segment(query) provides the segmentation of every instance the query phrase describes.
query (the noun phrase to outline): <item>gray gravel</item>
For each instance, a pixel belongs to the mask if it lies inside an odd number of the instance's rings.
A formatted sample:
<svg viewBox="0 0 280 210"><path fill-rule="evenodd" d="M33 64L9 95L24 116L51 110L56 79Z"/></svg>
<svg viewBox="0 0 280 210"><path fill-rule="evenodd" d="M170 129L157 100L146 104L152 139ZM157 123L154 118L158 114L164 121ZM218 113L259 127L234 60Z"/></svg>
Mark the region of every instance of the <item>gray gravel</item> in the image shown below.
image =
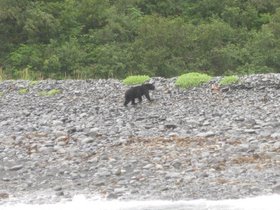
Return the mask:
<svg viewBox="0 0 280 210"><path fill-rule="evenodd" d="M155 84L156 90L151 92L151 98L156 99L151 103L144 99L142 103L134 106L123 107L125 87L119 80L91 80L77 81L71 80L61 81L47 80L36 83L25 81L1 81L0 87L0 204L9 202L48 203L72 198L74 194L97 195L110 199L195 199L199 198L216 199L238 198L249 196L280 193L280 74L243 76L238 84L225 87L216 92L211 92L211 84L216 82L221 78L215 78L209 84L187 90L180 89L174 86L176 79L152 78L151 82ZM58 94L48 96L46 92L54 89L61 90Z"/></svg>

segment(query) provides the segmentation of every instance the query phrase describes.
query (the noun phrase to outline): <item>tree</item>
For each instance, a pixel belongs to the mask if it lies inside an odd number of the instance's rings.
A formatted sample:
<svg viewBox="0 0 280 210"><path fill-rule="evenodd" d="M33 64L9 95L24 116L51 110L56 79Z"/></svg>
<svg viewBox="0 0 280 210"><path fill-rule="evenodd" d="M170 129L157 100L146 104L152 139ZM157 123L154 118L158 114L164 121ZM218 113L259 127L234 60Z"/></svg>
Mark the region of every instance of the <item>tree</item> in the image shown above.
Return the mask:
<svg viewBox="0 0 280 210"><path fill-rule="evenodd" d="M186 69L187 65L194 59L192 54L193 46L192 42L193 36L193 27L189 24L184 23L183 19L179 18L163 18L159 16L146 16L141 23L137 31L138 35L137 39L133 45L133 57L137 66L135 67L141 72L148 72L153 75L164 76L168 77L176 75Z"/></svg>
<svg viewBox="0 0 280 210"><path fill-rule="evenodd" d="M264 72L278 72L280 68L280 0L163 0L159 1L153 0L40 0L0 0L0 65L5 73L14 76L21 75L21 72L31 71L48 77L59 78L67 77L92 78L124 77L133 74L147 74L151 76L160 76L169 77L192 71L202 71L214 75L233 73Z"/></svg>
<svg viewBox="0 0 280 210"><path fill-rule="evenodd" d="M98 29L104 27L107 23L107 19L109 14L108 12L109 4L109 0L76 0L77 7L79 12L78 19L83 26L83 32L86 33L91 29Z"/></svg>
<svg viewBox="0 0 280 210"><path fill-rule="evenodd" d="M23 30L27 37L29 43L39 43L44 44L49 43L50 40L58 36L60 31L60 23L58 19L52 14L45 11L43 6L39 3L34 3L30 8L26 10L26 15L24 23Z"/></svg>
<svg viewBox="0 0 280 210"><path fill-rule="evenodd" d="M0 3L0 63L5 62L5 56L6 56L8 52L15 48L20 44L25 42L26 40L27 39L23 29L24 24L23 19L24 21L26 9L30 3L28 0L1 0Z"/></svg>

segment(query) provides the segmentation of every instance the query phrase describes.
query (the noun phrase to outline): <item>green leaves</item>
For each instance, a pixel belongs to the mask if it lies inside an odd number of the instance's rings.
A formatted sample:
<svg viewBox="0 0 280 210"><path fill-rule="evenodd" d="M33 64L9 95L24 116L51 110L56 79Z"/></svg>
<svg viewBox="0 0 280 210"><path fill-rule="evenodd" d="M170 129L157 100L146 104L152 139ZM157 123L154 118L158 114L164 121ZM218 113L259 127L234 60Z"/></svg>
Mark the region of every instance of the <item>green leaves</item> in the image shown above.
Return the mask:
<svg viewBox="0 0 280 210"><path fill-rule="evenodd" d="M143 64L138 66L140 73L147 73L150 75L154 75L168 77L177 75L187 68L187 64L193 56L192 53L192 40L193 36L192 34L193 28L190 24L186 24L181 18L165 18L157 16L146 16L142 21L137 31L138 35L137 39L133 45L133 56L137 61L138 65L139 63Z"/></svg>
<svg viewBox="0 0 280 210"><path fill-rule="evenodd" d="M94 76L98 78L113 78L111 77L123 78L127 73L128 75L127 69L128 71L129 65L128 67L130 61L129 54L126 50L126 49L119 46L115 44L106 44L108 45L104 45L97 47L93 53L93 58L96 63L95 67L94 68Z"/></svg>
<svg viewBox="0 0 280 210"><path fill-rule="evenodd" d="M280 66L280 0L262 1L236 0L203 0L199 1L187 0L163 0L159 1L149 0L61 0L46 1L40 0L0 0L0 62L2 78L17 78L27 70L32 77L41 75L45 78L106 78L110 77L123 78L129 75L144 75L170 77L179 75L194 69L214 75L233 74L241 74L258 72L279 72Z"/></svg>
<svg viewBox="0 0 280 210"><path fill-rule="evenodd" d="M25 68L28 67L39 68L40 65L42 61L42 56L40 48L36 45L26 45L24 44L20 45L18 49L17 49L9 55L9 64L15 68L19 69L23 67Z"/></svg>
<svg viewBox="0 0 280 210"><path fill-rule="evenodd" d="M109 5L109 1L107 0L79 0L81 1L76 0L79 13L78 18L78 19L83 25L83 30L86 34L90 29L95 29L103 27L106 25L106 21L109 15L108 12Z"/></svg>
<svg viewBox="0 0 280 210"><path fill-rule="evenodd" d="M34 43L49 43L50 39L55 38L59 33L60 27L60 23L58 19L52 14L45 11L44 10L40 5L35 5L35 7L33 7L27 10L25 23L23 29L27 36L30 42Z"/></svg>

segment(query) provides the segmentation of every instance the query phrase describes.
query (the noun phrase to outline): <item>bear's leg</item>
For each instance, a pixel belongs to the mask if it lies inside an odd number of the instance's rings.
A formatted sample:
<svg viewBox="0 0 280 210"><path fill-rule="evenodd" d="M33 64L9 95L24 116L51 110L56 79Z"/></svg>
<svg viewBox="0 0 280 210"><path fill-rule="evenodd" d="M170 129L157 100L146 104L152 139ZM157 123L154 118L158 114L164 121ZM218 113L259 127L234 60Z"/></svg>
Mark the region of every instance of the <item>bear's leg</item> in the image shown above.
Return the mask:
<svg viewBox="0 0 280 210"><path fill-rule="evenodd" d="M135 98L133 98L132 101L132 105L136 105L135 100Z"/></svg>
<svg viewBox="0 0 280 210"><path fill-rule="evenodd" d="M126 105L131 101L127 99L126 99L124 103L124 106L128 106Z"/></svg>
<svg viewBox="0 0 280 210"><path fill-rule="evenodd" d="M138 98L140 104L142 101L142 97L140 96Z"/></svg>
<svg viewBox="0 0 280 210"><path fill-rule="evenodd" d="M154 101L150 98L149 93L147 90L144 95L145 95L145 96L150 102L152 101Z"/></svg>

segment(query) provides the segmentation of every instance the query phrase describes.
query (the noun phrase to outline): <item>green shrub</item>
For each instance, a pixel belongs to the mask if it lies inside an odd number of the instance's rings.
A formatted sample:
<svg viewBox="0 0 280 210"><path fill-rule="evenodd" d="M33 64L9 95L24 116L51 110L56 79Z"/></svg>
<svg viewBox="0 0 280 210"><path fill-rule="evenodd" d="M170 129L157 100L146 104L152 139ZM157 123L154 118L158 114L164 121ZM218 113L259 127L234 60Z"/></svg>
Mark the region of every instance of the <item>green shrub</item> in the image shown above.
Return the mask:
<svg viewBox="0 0 280 210"><path fill-rule="evenodd" d="M21 44L17 49L10 53L7 60L8 60L9 65L13 66L13 69L19 69L17 70L23 69L23 72L19 71L19 75L15 75L17 76L21 76L20 78L24 79L24 77L28 77L27 79L31 76L30 74L30 70L35 69L39 69L41 68L42 60L42 52L40 48L40 45L25 44Z"/></svg>
<svg viewBox="0 0 280 210"><path fill-rule="evenodd" d="M61 90L55 89L53 89L49 91L43 91L39 92L39 95L42 96L51 96L61 93Z"/></svg>
<svg viewBox="0 0 280 210"><path fill-rule="evenodd" d="M32 87L40 83L39 82L38 80L33 80L28 82L30 83L28 85Z"/></svg>
<svg viewBox="0 0 280 210"><path fill-rule="evenodd" d="M219 83L221 86L234 84L238 82L239 81L239 77L234 75L230 76L226 76L221 79Z"/></svg>
<svg viewBox="0 0 280 210"><path fill-rule="evenodd" d="M19 90L19 94L24 94L28 93L29 90L25 88L23 88Z"/></svg>
<svg viewBox="0 0 280 210"><path fill-rule="evenodd" d="M178 77L175 84L180 87L185 88L189 88L198 86L211 80L212 78L212 77L206 74L193 72L191 73L184 74Z"/></svg>
<svg viewBox="0 0 280 210"><path fill-rule="evenodd" d="M150 77L146 75L136 75L134 76L129 76L123 80L123 83L126 85L131 85L142 84L147 81L150 80Z"/></svg>

